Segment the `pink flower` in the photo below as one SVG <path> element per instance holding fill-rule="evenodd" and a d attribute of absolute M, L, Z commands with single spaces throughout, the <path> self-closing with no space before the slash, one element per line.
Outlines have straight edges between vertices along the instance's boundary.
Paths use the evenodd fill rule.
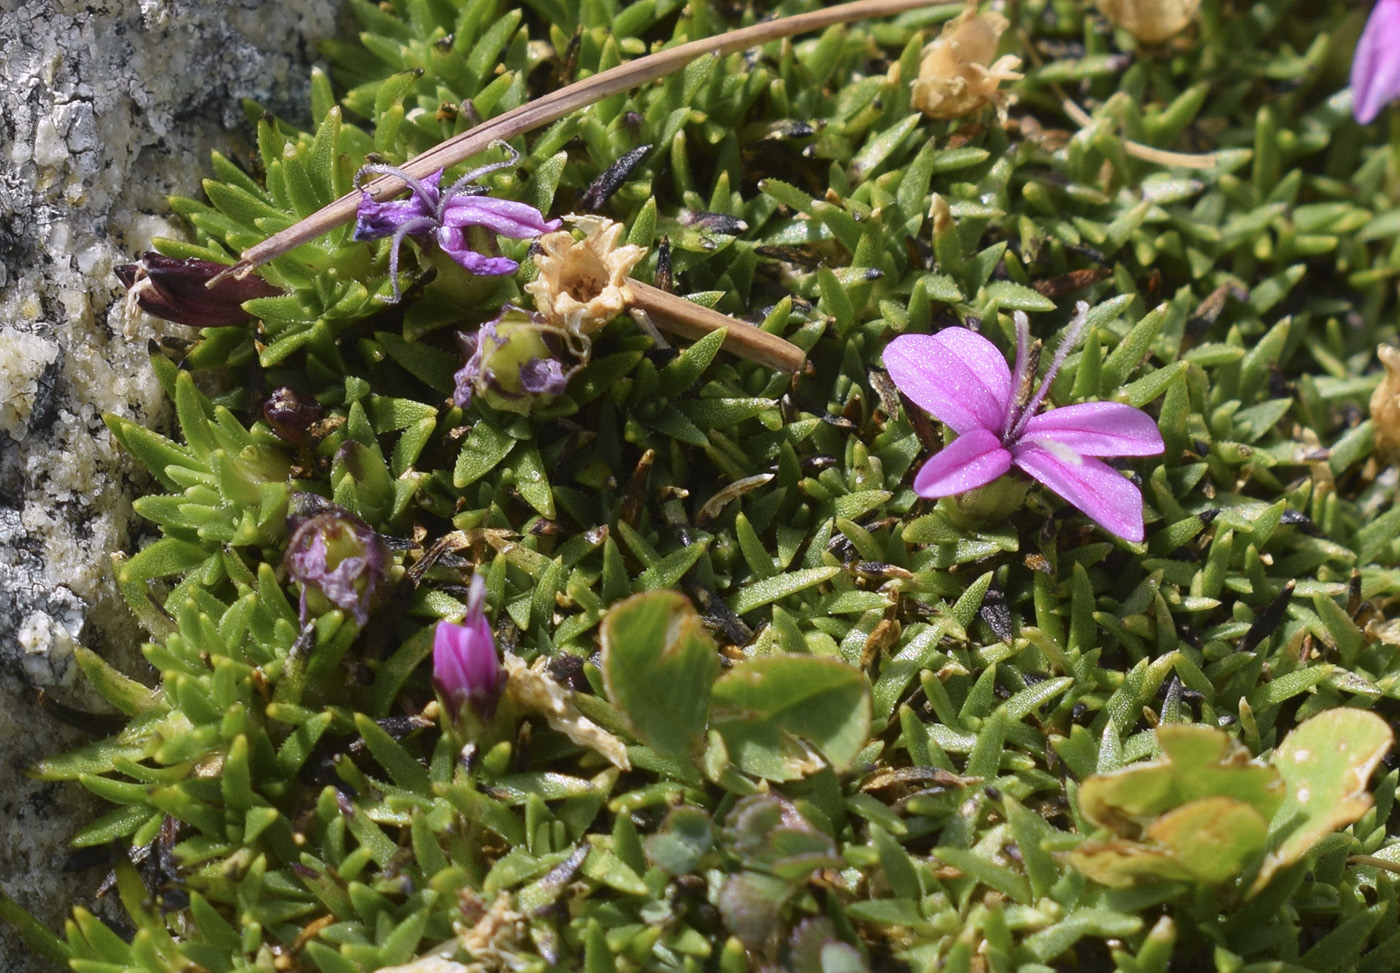
<path fill-rule="evenodd" d="M 1368 124 L 1375 119 L 1384 105 L 1400 95 L 1400 0 L 1379 0 L 1373 9 L 1360 38 L 1355 51 L 1350 80 L 1353 97 L 1353 111 L 1358 123 Z"/>
<path fill-rule="evenodd" d="M 485 586 L 480 575 L 474 575 L 469 589 L 467 609 L 462 625 L 440 620 L 435 631 L 433 654 L 433 683 L 452 722 L 456 724 L 465 709 L 484 720 L 491 719 L 504 685 L 504 677 L 499 663 L 493 632 L 484 614 Z"/>
<path fill-rule="evenodd" d="M 913 486 L 919 495 L 931 498 L 955 495 L 986 485 L 1017 466 L 1113 534 L 1136 543 L 1144 537 L 1141 492 L 1126 477 L 1095 457 L 1153 455 L 1163 451 L 1164 443 L 1153 419 L 1137 408 L 1121 403 L 1097 402 L 1072 405 L 1037 414 L 1061 365 L 1087 324 L 1087 305 L 1082 302 L 1038 389 L 1030 396 L 1034 370 L 1026 316 L 1016 312 L 1018 347 L 1014 377 L 1000 351 L 990 341 L 965 328 L 952 327 L 933 335 L 906 335 L 895 338 L 884 351 L 884 362 L 897 387 L 910 399 L 959 434 L 956 439 L 926 462 L 917 475 Z"/>

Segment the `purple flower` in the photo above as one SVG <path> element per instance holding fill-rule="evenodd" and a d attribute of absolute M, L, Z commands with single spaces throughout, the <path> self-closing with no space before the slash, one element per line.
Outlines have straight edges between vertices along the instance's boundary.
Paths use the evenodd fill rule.
<path fill-rule="evenodd" d="M 1128 479 L 1094 456 L 1148 456 L 1162 452 L 1165 446 L 1155 422 L 1143 411 L 1122 403 L 1097 402 L 1072 405 L 1037 414 L 1062 363 L 1087 324 L 1087 305 L 1082 303 L 1039 388 L 1030 395 L 1034 372 L 1026 315 L 1016 312 L 1018 347 L 1014 377 L 1000 351 L 991 342 L 966 328 L 952 327 L 933 335 L 903 335 L 893 340 L 883 354 L 890 377 L 905 395 L 957 433 L 958 437 L 924 464 L 913 485 L 919 495 L 932 498 L 963 493 L 987 485 L 1016 465 L 1111 533 L 1136 543 L 1144 537 L 1141 492 Z"/>
<path fill-rule="evenodd" d="M 455 724 L 466 709 L 483 720 L 489 720 L 493 714 L 505 682 L 499 662 L 492 630 L 484 615 L 485 585 L 478 573 L 472 577 L 465 616 L 461 624 L 439 621 L 434 636 L 433 661 L 433 682 L 451 721 Z"/>
<path fill-rule="evenodd" d="M 1378 0 L 1370 15 L 1357 45 L 1351 70 L 1350 83 L 1353 95 L 1353 113 L 1359 123 L 1368 124 L 1375 119 L 1384 105 L 1400 96 L 1400 0 Z"/>
<path fill-rule="evenodd" d="M 454 404 L 466 408 L 479 393 L 495 408 L 526 412 L 534 400 L 562 394 L 578 365 L 566 369 L 561 361 L 565 343 L 551 326 L 539 315 L 507 304 L 498 316 L 482 324 L 475 334 L 458 333 L 465 364 L 455 374 Z"/>
<path fill-rule="evenodd" d="M 154 252 L 146 252 L 137 263 L 117 266 L 114 271 L 128 291 L 127 300 L 135 303 L 148 314 L 179 324 L 196 327 L 215 327 L 241 325 L 251 317 L 241 306 L 251 299 L 278 295 L 282 292 L 257 276 L 224 278 L 212 287 L 207 286 L 210 280 L 230 269 L 226 265 L 194 258 L 182 259 L 170 257 Z"/>
<path fill-rule="evenodd" d="M 469 171 L 444 191 L 440 188 L 442 169 L 420 180 L 391 165 L 365 165 L 356 176 L 356 186 L 366 174 L 390 174 L 402 180 L 411 191 L 407 198 L 378 202 L 365 190 L 358 208 L 354 240 L 365 241 L 391 236 L 390 275 L 393 281 L 395 302 L 401 297 L 398 282 L 398 258 L 405 236 L 431 237 L 450 258 L 471 273 L 482 276 L 511 274 L 519 264 L 508 258 L 483 254 L 472 248 L 468 239 L 470 227 L 479 227 L 509 238 L 526 239 L 560 228 L 561 220 L 546 220 L 540 211 L 525 203 L 488 197 L 486 188 L 472 184 L 488 173 L 514 164 L 520 156 L 505 143 L 497 143 L 512 153 L 508 160 Z"/>
<path fill-rule="evenodd" d="M 311 612 L 319 613 L 333 606 L 348 612 L 362 628 L 368 620 L 370 607 L 381 584 L 387 579 L 388 549 L 382 538 L 360 518 L 321 498 L 298 493 L 294 499 L 294 506 L 306 506 L 313 514 L 302 519 L 297 514 L 288 518 L 293 531 L 284 560 L 288 573 L 302 588 L 300 612 L 303 625 Z"/>

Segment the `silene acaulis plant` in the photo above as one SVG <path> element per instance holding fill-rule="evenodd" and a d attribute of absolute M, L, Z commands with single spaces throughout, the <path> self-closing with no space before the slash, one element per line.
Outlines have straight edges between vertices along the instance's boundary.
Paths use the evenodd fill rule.
<path fill-rule="evenodd" d="M 1017 349 L 1014 374 L 997 346 L 979 333 L 957 326 L 929 335 L 899 335 L 883 353 L 888 372 L 901 392 L 956 433 L 958 437 L 927 461 L 915 476 L 914 489 L 921 497 L 936 498 L 963 495 L 990 486 L 1015 466 L 1073 505 L 1102 528 L 1132 543 L 1144 538 L 1143 502 L 1139 488 L 1099 457 L 1147 456 L 1161 453 L 1165 445 L 1155 421 L 1146 412 L 1119 402 L 1090 402 L 1041 411 L 1055 377 L 1087 326 L 1088 305 L 1081 302 L 1043 378 L 1032 392 L 1039 349 L 1031 344 L 1027 315 L 1016 311 Z"/>

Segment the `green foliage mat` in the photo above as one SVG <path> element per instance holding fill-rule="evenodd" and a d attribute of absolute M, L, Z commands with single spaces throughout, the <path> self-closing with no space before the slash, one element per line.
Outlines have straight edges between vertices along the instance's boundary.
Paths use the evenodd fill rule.
<path fill-rule="evenodd" d="M 1363 12 L 1342 3 L 1208 0 L 1182 36 L 1145 51 L 1078 2 L 1012 4 L 1002 48 L 1028 60 L 1005 125 L 989 109 L 959 121 L 928 120 L 909 103 L 923 47 L 962 6 L 950 4 L 710 59 L 513 140 L 520 162 L 485 179 L 492 192 L 562 216 L 627 152 L 651 146 L 600 207 L 649 253 L 634 275 L 651 282 L 664 255 L 676 292 L 789 338 L 811 363 L 795 378 L 720 352 L 718 336 L 666 353 L 623 317 L 604 330 L 566 393 L 526 414 L 451 405 L 457 335 L 523 298 L 529 241 L 500 241 L 524 266 L 514 278 L 430 279 L 426 245 L 403 248 L 405 302 L 389 305 L 388 242 L 356 243 L 345 226 L 274 260 L 262 274 L 286 294 L 248 303 L 257 323 L 203 332 L 194 347 L 151 359 L 179 414 L 178 441 L 111 417 L 111 431 L 160 486 L 135 506 L 163 537 L 117 563 L 120 588 L 148 631 L 154 691 L 81 652 L 84 673 L 129 721 L 121 733 L 35 767 L 44 778 L 76 781 L 115 805 L 74 843 L 119 848 L 113 883 L 129 918 L 117 929 L 78 909 L 60 941 L 0 901 L 39 951 L 81 973 L 262 970 L 358 973 L 413 962 L 416 969 L 609 970 L 1394 970 L 1400 961 L 1391 818 L 1399 773 L 1370 774 L 1390 743 L 1386 727 L 1400 692 L 1396 473 L 1372 454 L 1376 344 L 1396 337 L 1393 277 L 1400 269 L 1397 146 L 1351 120 L 1344 75 Z M 755 21 L 754 9 L 725 3 L 587 0 L 349 0 L 364 29 L 359 44 L 328 43 L 312 86 L 311 131 L 248 108 L 259 146 L 250 169 L 216 155 L 205 201 L 172 200 L 195 234 L 161 250 L 223 262 L 348 191 L 367 157 L 397 163 L 542 93 L 667 44 Z M 1120 542 L 1038 487 L 1007 520 L 970 528 L 910 488 L 915 468 L 942 442 L 937 425 L 896 394 L 880 358 L 893 335 L 971 323 L 1007 351 L 1017 309 L 1049 347 L 1078 299 L 1092 304 L 1088 334 L 1053 385 L 1054 404 L 1110 398 L 1149 410 L 1167 451 L 1123 465 L 1144 492 L 1146 543 Z M 392 588 L 362 629 L 340 610 L 302 620 L 282 563 L 293 493 L 320 493 L 389 539 Z M 460 616 L 472 572 L 482 572 L 496 638 L 520 661 L 510 680 L 557 702 L 548 719 L 513 695 L 465 750 L 427 715 L 434 622 Z M 314 396 L 327 412 L 310 444 L 292 447 L 261 420 L 262 397 L 280 385 Z M 1201 160 L 1193 169 L 1141 158 L 1129 141 Z M 1065 96 L 1091 110 L 1087 127 L 1065 115 Z"/>

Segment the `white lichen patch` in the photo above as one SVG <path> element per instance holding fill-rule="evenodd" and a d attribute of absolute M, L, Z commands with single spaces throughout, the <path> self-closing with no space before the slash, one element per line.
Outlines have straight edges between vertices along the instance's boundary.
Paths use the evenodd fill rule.
<path fill-rule="evenodd" d="M 58 344 L 38 336 L 6 328 L 0 330 L 0 430 L 16 441 L 24 439 L 33 410 L 41 391 L 41 381 L 46 370 L 57 361 L 60 351 Z"/>

